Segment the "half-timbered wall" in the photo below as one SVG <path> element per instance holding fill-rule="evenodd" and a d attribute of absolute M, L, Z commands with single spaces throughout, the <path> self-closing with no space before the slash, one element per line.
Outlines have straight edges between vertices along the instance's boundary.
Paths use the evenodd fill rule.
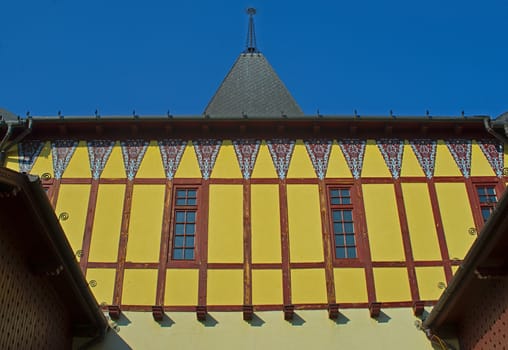
<path fill-rule="evenodd" d="M 437 299 L 459 265 L 483 224 L 482 205 L 478 196 L 478 185 L 494 188 L 498 199 L 505 186 L 503 147 L 490 141 L 461 139 L 453 140 L 348 139 L 330 140 L 271 139 L 265 140 L 171 139 L 167 140 L 96 140 L 24 141 L 8 155 L 7 167 L 40 175 L 87 279 L 98 282 L 93 289 L 99 303 L 121 305 L 122 310 L 150 310 L 152 305 L 164 305 L 166 310 L 193 311 L 197 305 L 207 306 L 209 310 L 242 310 L 242 305 L 254 305 L 255 310 L 281 310 L 283 305 L 319 309 L 337 303 L 343 308 L 367 307 L 371 302 L 381 302 L 384 307 L 411 306 L 417 300 L 430 305 Z M 183 237 L 193 242 L 193 252 L 181 250 L 181 254 L 193 254 L 190 259 L 177 259 L 176 226 L 177 194 L 180 189 L 197 190 L 196 206 L 184 209 L 196 213 L 184 224 L 196 226 Z M 352 221 L 354 235 L 337 232 L 336 224 L 345 226 Z M 334 204 L 333 193 L 349 196 L 342 204 Z"/>

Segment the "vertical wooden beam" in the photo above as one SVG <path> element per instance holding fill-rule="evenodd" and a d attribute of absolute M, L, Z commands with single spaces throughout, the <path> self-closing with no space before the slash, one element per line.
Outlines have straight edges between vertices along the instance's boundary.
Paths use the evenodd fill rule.
<path fill-rule="evenodd" d="M 440 211 L 434 179 L 428 179 L 427 182 L 431 204 L 432 209 L 435 222 L 436 231 L 440 250 L 444 268 L 445 276 L 448 283 L 453 276 L 446 240 Z"/>
<path fill-rule="evenodd" d="M 327 193 L 326 186 L 323 180 L 319 180 L 318 184 L 319 188 L 320 207 L 322 230 L 322 234 L 324 255 L 325 271 L 327 295 L 328 304 L 336 304 L 335 286 L 333 267 L 333 262 L 334 256 L 332 250 L 330 227 L 330 219 L 328 211 Z"/>
<path fill-rule="evenodd" d="M 128 179 L 126 186 L 124 200 L 122 219 L 117 261 L 117 269 L 115 279 L 115 284 L 113 298 L 113 305 L 120 305 L 123 291 L 123 283 L 127 246 L 131 212 L 133 191 L 133 181 Z"/>
<path fill-rule="evenodd" d="M 80 266 L 82 271 L 85 276 L 88 263 L 90 250 L 93 227 L 94 221 L 97 202 L 98 193 L 99 181 L 98 179 L 92 179 L 89 197 L 87 213 L 85 226 L 82 247 L 82 253 L 80 261 Z"/>
<path fill-rule="evenodd" d="M 478 198 L 477 197 L 476 189 L 473 183 L 471 177 L 465 179 L 465 184 L 471 210 L 472 211 L 473 219 L 477 232 L 479 232 L 483 226 L 483 216 L 482 216 Z"/>
<path fill-rule="evenodd" d="M 244 260 L 244 305 L 252 305 L 252 256 L 251 243 L 252 239 L 251 234 L 251 188 L 249 180 L 244 180 L 243 185 L 243 238 Z"/>
<path fill-rule="evenodd" d="M 161 237 L 159 261 L 159 265 L 157 281 L 156 301 L 155 305 L 161 306 L 164 305 L 164 301 L 166 280 L 166 272 L 169 255 L 169 245 L 172 210 L 172 205 L 173 185 L 172 181 L 168 179 L 166 182 L 163 215 L 163 220 L 161 233 Z"/>
<path fill-rule="evenodd" d="M 207 274 L 208 252 L 208 231 L 209 209 L 209 180 L 202 180 L 201 193 L 199 197 L 199 214 L 201 217 L 199 220 L 198 242 L 199 270 L 198 297 L 198 307 L 206 307 L 207 299 Z"/>
<path fill-rule="evenodd" d="M 283 285 L 283 301 L 284 305 L 292 305 L 291 286 L 290 259 L 289 238 L 288 211 L 287 193 L 286 180 L 279 180 L 279 192 L 280 214 L 281 236 L 282 267 Z"/>
<path fill-rule="evenodd" d="M 353 195 L 353 204 L 355 212 L 356 219 L 357 217 L 359 234 L 356 236 L 362 238 L 358 245 L 359 251 L 359 256 L 365 267 L 365 272 L 368 301 L 369 305 L 376 302 L 376 294 L 373 270 L 370 246 L 368 235 L 368 229 L 366 220 L 366 216 L 361 179 L 355 179 L 352 193 Z"/>
<path fill-rule="evenodd" d="M 50 200 L 52 206 L 56 211 L 56 207 L 60 189 L 61 179 L 54 179 L 52 192 Z"/>
<path fill-rule="evenodd" d="M 405 259 L 409 281 L 412 300 L 414 302 L 419 301 L 420 299 L 415 267 L 414 258 L 412 250 L 410 238 L 406 212 L 401 183 L 400 179 L 396 179 L 394 183 L 396 201 L 397 205 L 398 214 L 402 237 L 403 247 L 404 247 Z"/>

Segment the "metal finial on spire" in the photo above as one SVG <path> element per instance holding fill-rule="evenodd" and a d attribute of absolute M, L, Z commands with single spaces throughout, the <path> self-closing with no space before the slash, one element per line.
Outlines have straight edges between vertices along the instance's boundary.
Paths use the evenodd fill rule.
<path fill-rule="evenodd" d="M 256 41 L 255 31 L 254 20 L 254 16 L 256 13 L 256 9 L 254 8 L 249 8 L 245 11 L 249 16 L 249 22 L 247 38 L 246 44 L 246 48 L 245 52 L 252 53 L 259 52 L 257 48 Z"/>

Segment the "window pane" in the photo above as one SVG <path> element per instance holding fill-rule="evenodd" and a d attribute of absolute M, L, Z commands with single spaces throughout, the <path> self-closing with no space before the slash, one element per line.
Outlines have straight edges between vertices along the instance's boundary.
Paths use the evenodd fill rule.
<path fill-rule="evenodd" d="M 487 194 L 491 195 L 495 195 L 495 188 L 493 187 L 488 187 L 487 190 Z"/>
<path fill-rule="evenodd" d="M 187 197 L 192 198 L 196 198 L 196 190 L 192 189 L 190 189 L 189 191 L 188 189 L 187 196 Z"/>
<path fill-rule="evenodd" d="M 187 201 L 187 205 L 193 206 L 196 205 L 196 199 L 194 198 L 189 198 Z"/>
<path fill-rule="evenodd" d="M 356 249 L 353 247 L 348 247 L 347 250 L 347 254 L 348 258 L 356 258 Z"/>
<path fill-rule="evenodd" d="M 182 260 L 183 258 L 183 250 L 181 249 L 173 249 L 173 259 L 178 260 Z"/>
<path fill-rule="evenodd" d="M 344 197 L 350 197 L 350 193 L 349 189 L 341 189 L 341 196 Z"/>
<path fill-rule="evenodd" d="M 355 246 L 355 239 L 354 235 L 346 235 L 346 245 L 349 246 Z"/>
<path fill-rule="evenodd" d="M 195 232 L 195 224 L 187 224 L 186 227 L 186 229 L 185 233 L 188 234 L 194 234 Z"/>
<path fill-rule="evenodd" d="M 337 205 L 341 204 L 340 201 L 340 199 L 338 198 L 331 198 L 331 204 L 333 205 Z"/>
<path fill-rule="evenodd" d="M 194 223 L 195 221 L 195 212 L 191 211 L 187 212 L 186 213 L 186 222 L 190 223 Z"/>
<path fill-rule="evenodd" d="M 336 247 L 336 258 L 340 259 L 341 258 L 346 258 L 345 249 L 343 248 L 338 247 L 337 249 Z"/>
<path fill-rule="evenodd" d="M 351 222 L 346 222 L 344 225 L 345 228 L 345 232 L 348 233 L 354 233 L 353 223 Z"/>
<path fill-rule="evenodd" d="M 334 210 L 333 213 L 333 221 L 335 222 L 342 221 L 342 211 L 340 210 Z"/>
<path fill-rule="evenodd" d="M 352 221 L 352 211 L 350 210 L 344 210 L 343 213 L 344 221 Z"/>
<path fill-rule="evenodd" d="M 185 246 L 188 247 L 194 247 L 194 236 L 186 236 L 185 239 Z"/>
<path fill-rule="evenodd" d="M 177 223 L 181 223 L 185 222 L 185 212 L 181 211 L 177 211 L 175 215 L 175 220 Z"/>
<path fill-rule="evenodd" d="M 351 204 L 351 199 L 348 197 L 342 199 L 342 204 Z"/>
<path fill-rule="evenodd" d="M 194 249 L 190 248 L 192 249 L 185 249 L 185 257 L 184 255 L 185 260 L 193 260 L 194 258 Z"/>
<path fill-rule="evenodd" d="M 183 224 L 176 224 L 175 227 L 175 234 L 184 234 L 185 232 L 185 225 Z"/>
<path fill-rule="evenodd" d="M 335 223 L 333 224 L 334 232 L 335 233 L 343 233 L 342 224 L 340 223 Z"/>
<path fill-rule="evenodd" d="M 186 203 L 185 204 L 185 199 L 183 198 L 178 198 L 176 201 L 176 205 L 180 206 L 184 206 Z"/>
<path fill-rule="evenodd" d="M 177 190 L 177 198 L 185 198 L 186 196 L 186 192 L 188 191 L 184 190 Z"/>
<path fill-rule="evenodd" d="M 485 207 L 481 209 L 482 213 L 482 216 L 484 220 L 485 223 L 489 217 L 491 213 L 491 208 L 487 207 Z"/>
<path fill-rule="evenodd" d="M 339 197 L 339 190 L 337 189 L 334 189 L 330 190 L 331 197 Z"/>
<path fill-rule="evenodd" d="M 182 236 L 175 236 L 174 245 L 175 248 L 181 248 L 185 245 L 183 244 L 184 242 L 184 237 Z"/>
<path fill-rule="evenodd" d="M 342 235 L 335 235 L 335 245 L 338 246 L 344 246 L 344 236 Z"/>

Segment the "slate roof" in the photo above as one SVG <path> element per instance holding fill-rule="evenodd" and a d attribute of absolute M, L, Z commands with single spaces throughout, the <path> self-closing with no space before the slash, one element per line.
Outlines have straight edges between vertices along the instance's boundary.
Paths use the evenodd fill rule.
<path fill-rule="evenodd" d="M 211 118 L 241 118 L 245 116 L 249 117 L 280 117 L 284 115 L 288 117 L 303 117 L 304 114 L 285 86 L 264 56 L 260 52 L 246 53 L 240 55 L 207 106 L 204 113 Z"/>

